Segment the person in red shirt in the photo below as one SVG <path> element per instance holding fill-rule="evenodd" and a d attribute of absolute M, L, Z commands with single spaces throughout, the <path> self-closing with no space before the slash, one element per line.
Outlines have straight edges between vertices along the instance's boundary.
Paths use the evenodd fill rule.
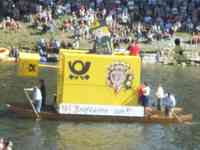
<path fill-rule="evenodd" d="M 135 56 L 139 56 L 140 52 L 141 49 L 139 44 L 137 40 L 132 40 L 132 41 L 129 47 L 128 46 L 129 53 L 130 51 L 130 55 Z"/>
<path fill-rule="evenodd" d="M 141 105 L 143 102 L 144 91 L 145 85 L 143 84 L 141 84 L 138 89 L 139 101 Z"/>

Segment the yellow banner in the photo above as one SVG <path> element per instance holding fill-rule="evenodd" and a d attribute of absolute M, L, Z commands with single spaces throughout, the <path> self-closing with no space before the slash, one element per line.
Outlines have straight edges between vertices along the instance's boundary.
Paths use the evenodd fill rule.
<path fill-rule="evenodd" d="M 139 57 L 131 56 L 102 55 L 85 54 L 71 53 L 63 52 L 61 57 L 59 68 L 64 72 L 60 72 L 59 76 L 58 87 L 61 91 L 59 91 L 59 98 L 58 96 L 59 103 L 78 104 L 89 104 L 112 105 L 137 105 L 138 101 L 137 89 L 140 83 L 141 62 Z"/>

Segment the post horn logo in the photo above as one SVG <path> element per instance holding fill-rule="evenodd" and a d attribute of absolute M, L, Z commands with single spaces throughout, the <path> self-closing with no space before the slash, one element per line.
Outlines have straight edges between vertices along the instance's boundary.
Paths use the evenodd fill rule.
<path fill-rule="evenodd" d="M 73 62 L 70 61 L 68 64 L 71 74 L 70 73 L 69 77 L 72 81 L 72 79 L 78 79 L 87 80 L 91 77 L 86 73 L 88 72 L 91 65 L 91 62 L 88 62 L 88 61 L 84 63 L 84 62 L 80 60 L 77 60 Z"/>
<path fill-rule="evenodd" d="M 29 64 L 28 69 L 29 72 L 36 72 L 36 66 L 33 64 Z"/>

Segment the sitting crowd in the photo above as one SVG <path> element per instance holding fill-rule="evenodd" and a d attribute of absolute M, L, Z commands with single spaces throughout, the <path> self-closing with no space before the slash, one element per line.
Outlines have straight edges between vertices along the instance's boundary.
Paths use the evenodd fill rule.
<path fill-rule="evenodd" d="M 93 32 L 98 26 L 107 26 L 110 33 L 109 40 L 119 49 L 121 48 L 120 44 L 122 45 L 130 43 L 133 39 L 137 39 L 138 42 L 151 42 L 155 40 L 167 39 L 171 39 L 177 31 L 182 31 L 191 33 L 196 30 L 199 25 L 200 15 L 200 2 L 197 0 L 180 0 L 176 1 L 168 0 L 164 1 L 158 0 L 115 0 L 117 1 L 111 0 L 110 1 L 102 0 L 71 1 L 71 2 L 63 0 L 37 0 L 29 2 L 25 0 L 15 1 L 17 0 L 1 1 L 0 4 L 7 10 L 2 10 L 4 17 L 9 16 L 1 22 L 0 28 L 8 28 L 17 31 L 20 27 L 18 20 L 27 21 L 36 29 L 42 33 L 50 32 L 54 33 L 58 30 L 72 34 L 72 44 L 69 44 L 74 48 L 79 48 L 81 40 L 86 40 L 90 43 L 92 41 L 97 40 L 97 36 Z M 58 48 L 68 45 L 64 38 L 56 41 L 54 36 L 47 45 L 38 44 L 37 48 L 41 55 L 42 56 L 46 56 L 48 52 L 46 49 L 49 49 L 55 53 L 58 53 Z M 199 38 L 195 37 L 191 43 L 199 42 Z"/>
<path fill-rule="evenodd" d="M 5 19 L 4 18 L 0 24 L 0 29 L 6 30 L 4 29 L 6 29 L 14 31 L 18 31 L 20 28 L 20 24 L 12 18 L 8 17 Z"/>
<path fill-rule="evenodd" d="M 119 34 L 120 37 L 124 38 L 124 35 L 130 35 L 127 33 L 135 33 L 138 38 L 144 38 L 148 40 L 167 38 L 171 36 L 178 30 L 189 32 L 193 32 L 199 24 L 200 16 L 200 2 L 197 0 L 180 0 L 176 1 L 168 0 L 164 1 L 158 0 L 129 0 L 113 0 L 109 1 L 103 0 L 87 0 L 83 2 L 77 1 L 68 2 L 64 0 L 50 0 L 46 1 L 42 0 L 39 0 L 28 2 L 26 0 L 22 0 L 18 1 L 11 0 L 7 2 L 1 1 L 3 8 L 9 8 L 3 11 L 5 15 L 18 20 L 19 19 L 28 20 L 32 22 L 33 26 L 44 32 L 49 31 L 53 32 L 56 28 L 60 28 L 63 30 L 68 31 L 68 28 L 75 25 L 78 20 L 80 22 L 79 26 L 84 26 L 83 29 L 90 27 L 91 23 L 97 18 L 102 22 L 104 22 L 110 26 L 110 30 L 115 34 Z M 69 15 L 73 19 L 65 19 L 61 25 L 55 25 L 57 24 L 53 21 L 60 16 L 64 16 L 65 15 Z"/>

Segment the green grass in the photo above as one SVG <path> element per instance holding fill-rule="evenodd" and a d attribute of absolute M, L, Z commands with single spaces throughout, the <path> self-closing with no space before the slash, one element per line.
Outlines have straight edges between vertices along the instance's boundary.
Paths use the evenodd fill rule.
<path fill-rule="evenodd" d="M 177 32 L 176 35 L 182 37 L 187 38 L 185 39 L 190 38 L 192 37 L 192 34 L 181 32 Z"/>
<path fill-rule="evenodd" d="M 21 25 L 21 29 L 20 27 L 19 31 L 0 30 L 0 47 L 10 48 L 12 46 L 20 48 L 21 50 L 26 49 L 36 50 L 36 44 L 39 39 L 43 38 L 49 40 L 52 38 L 54 38 L 62 41 L 64 40 L 67 44 L 67 42 L 71 42 L 74 40 L 69 37 L 73 34 L 69 33 L 64 33 L 58 29 L 53 33 L 42 33 L 44 34 L 39 33 L 37 29 L 33 29 L 29 24 L 25 23 L 20 23 Z M 160 41 L 154 41 L 150 44 L 147 44 L 141 43 L 142 50 L 145 51 L 156 51 L 159 49 L 170 47 L 174 44 L 173 40 L 164 40 Z M 81 48 L 79 49 L 88 49 L 92 48 L 92 44 L 85 40 L 81 40 L 80 45 Z M 186 39 L 188 39 L 192 36 L 186 33 L 177 33 L 176 36 Z M 68 16 L 63 16 L 57 20 L 57 26 L 59 26 L 60 27 L 64 19 L 68 18 Z M 128 47 L 128 45 L 123 45 L 124 47 Z"/>
<path fill-rule="evenodd" d="M 17 31 L 11 31 L 8 29 L 4 30 L 0 30 L 0 47 L 10 48 L 12 46 L 20 48 L 21 50 L 25 48 L 31 49 L 32 50 L 36 49 L 36 43 L 42 38 L 47 40 L 48 41 L 53 38 L 56 39 L 61 40 L 59 41 L 71 42 L 74 40 L 69 37 L 73 35 L 70 33 L 65 33 L 61 31 L 58 28 L 55 32 L 51 33 L 52 32 L 44 33 L 39 33 L 37 29 L 33 29 L 29 24 L 21 23 L 21 28 Z M 81 46 L 84 50 L 85 49 L 91 48 L 91 46 L 87 41 L 83 40 L 81 42 Z M 61 22 L 60 20 L 58 23 L 57 21 L 58 26 L 60 26 Z M 64 18 L 61 18 L 61 20 L 64 20 Z"/>
<path fill-rule="evenodd" d="M 19 48 L 26 47 L 32 49 L 36 48 L 35 47 L 35 44 L 37 40 L 38 40 L 42 37 L 46 37 L 49 35 L 46 35 L 46 34 L 42 36 L 38 34 L 35 33 L 37 32 L 27 26 L 29 25 L 22 24 L 21 27 L 22 25 L 21 29 L 18 30 L 20 31 L 9 31 L 8 29 L 4 30 L 0 30 L 0 35 L 1 33 L 0 40 L 0 46 L 8 48 L 12 46 L 19 47 Z"/>

